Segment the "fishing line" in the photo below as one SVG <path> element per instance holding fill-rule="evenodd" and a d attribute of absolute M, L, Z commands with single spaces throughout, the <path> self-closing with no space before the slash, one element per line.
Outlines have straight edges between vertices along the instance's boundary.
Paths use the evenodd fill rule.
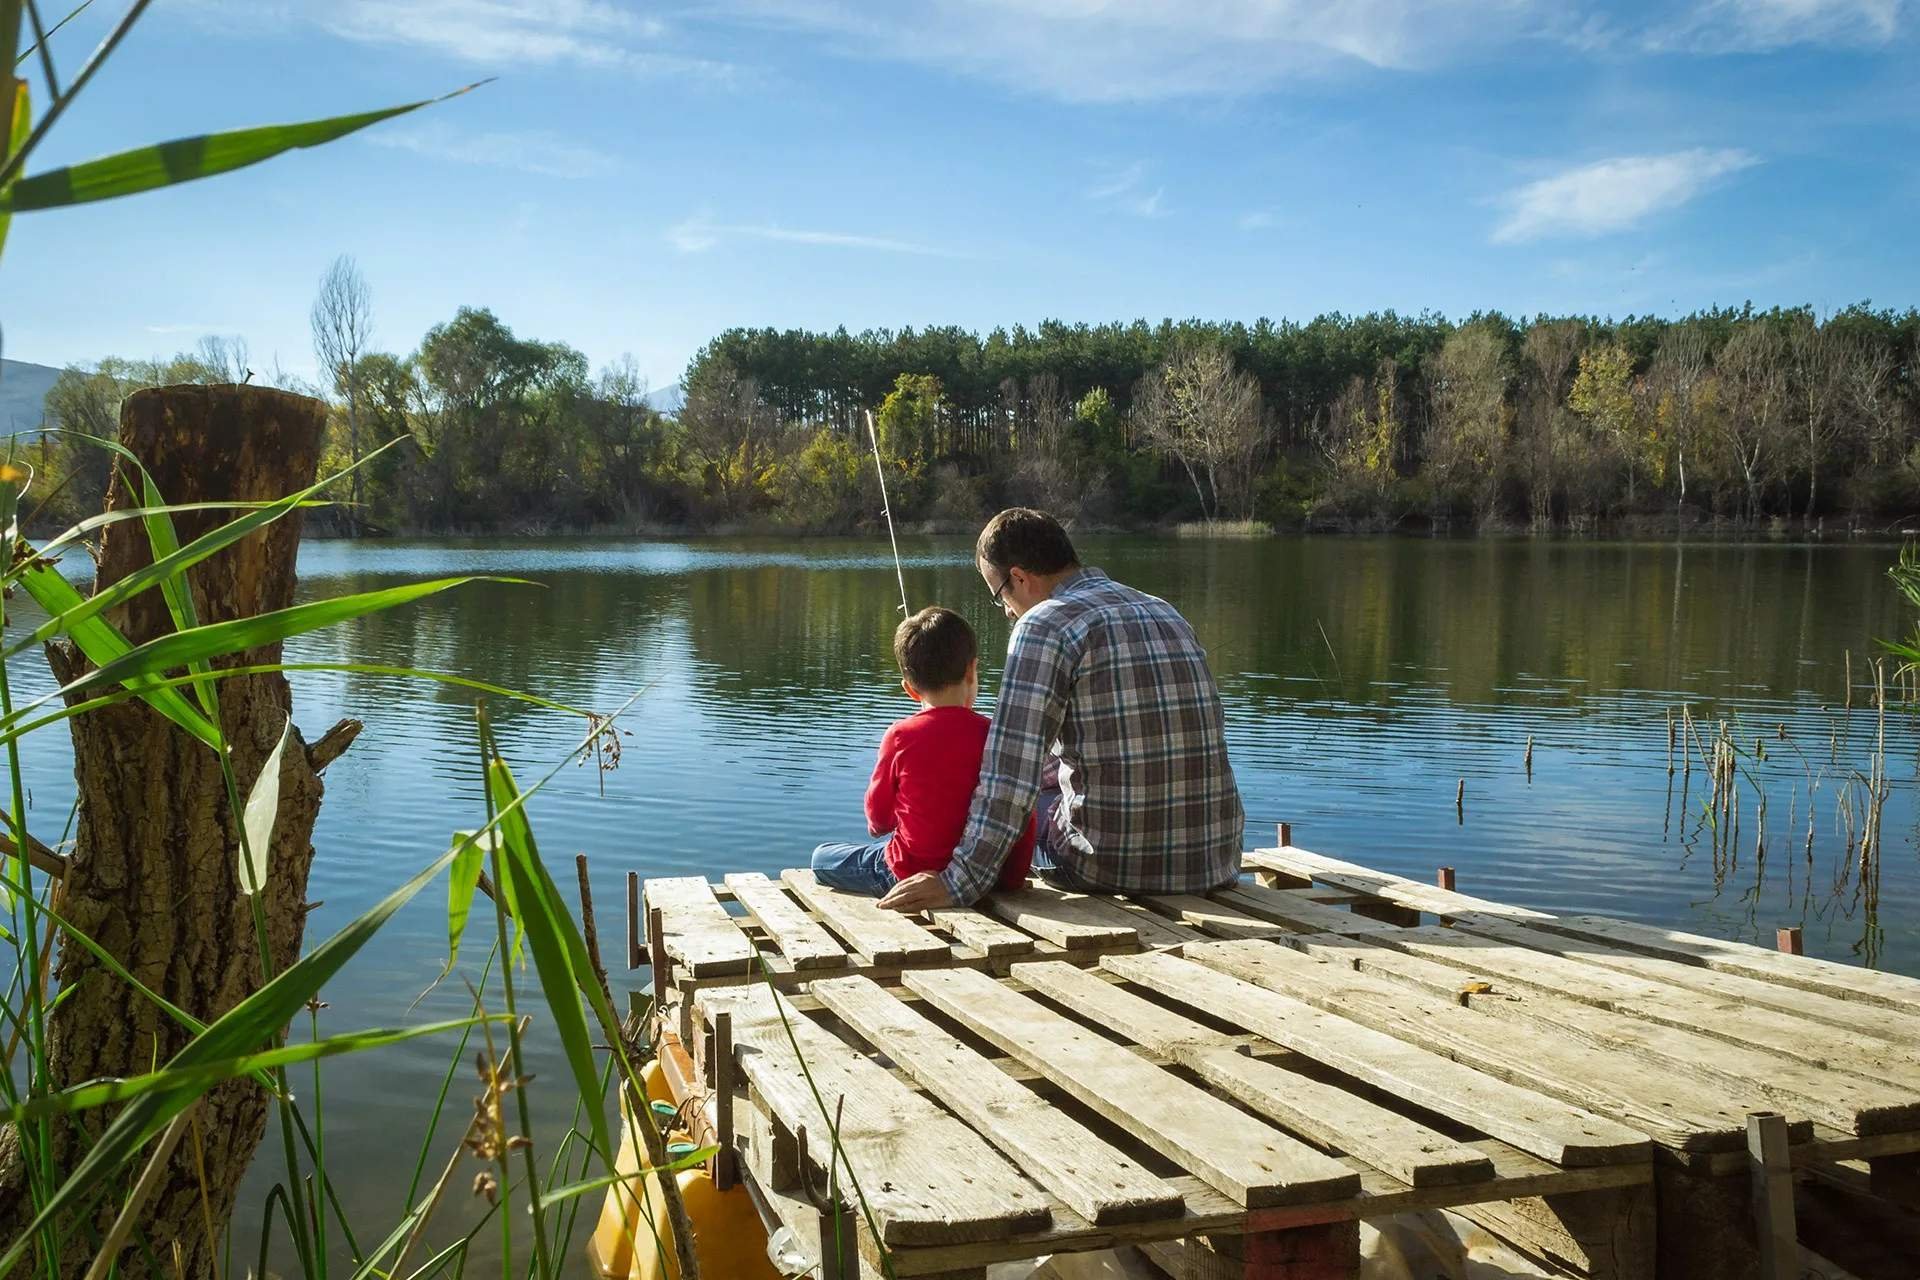
<path fill-rule="evenodd" d="M 900 609 L 903 617 L 911 614 L 904 584 L 904 576 L 887 491 L 881 455 L 878 446 L 873 416 L 870 411 L 863 410 L 879 481 L 883 504 L 883 514 L 887 524 L 901 597 Z"/>

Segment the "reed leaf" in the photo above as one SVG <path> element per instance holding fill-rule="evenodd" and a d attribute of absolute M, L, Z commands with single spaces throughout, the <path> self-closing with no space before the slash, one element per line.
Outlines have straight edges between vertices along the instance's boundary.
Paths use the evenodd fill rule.
<path fill-rule="evenodd" d="M 174 688 L 159 686 L 152 675 L 133 674 L 123 681 L 129 692 L 147 702 L 155 710 L 210 747 L 220 751 L 223 739 L 217 727 Z M 74 643 L 96 667 L 95 674 L 135 651 L 130 642 L 104 618 L 84 615 L 64 629 Z M 75 611 L 84 602 L 77 589 L 45 561 L 27 565 L 17 582 L 50 616 Z M 52 700 L 52 694 L 18 708 L 8 720 L 13 720 L 29 710 Z M 0 720 L 0 734 L 10 726 Z"/>
<path fill-rule="evenodd" d="M 473 898 L 476 892 L 484 858 L 490 852 L 497 837 L 491 833 L 483 837 L 471 832 L 455 832 L 456 848 L 449 880 L 448 921 L 449 953 L 445 968 L 435 982 L 435 986 L 453 971 L 470 914 Z"/>
<path fill-rule="evenodd" d="M 505 1015 L 483 1015 L 398 1029 L 378 1028 L 285 1045 L 279 1048 L 182 1068 L 171 1067 L 129 1078 L 95 1080 L 31 1099 L 12 1109 L 0 1109 L 0 1123 L 33 1120 L 81 1111 L 133 1099 L 159 1090 L 186 1089 L 199 1094 L 229 1079 L 347 1053 L 367 1051 L 426 1036 L 461 1030 L 483 1021 L 505 1022 Z"/>
<path fill-rule="evenodd" d="M 206 178 L 259 163 L 292 150 L 323 145 L 380 122 L 456 97 L 487 82 L 482 80 L 438 97 L 387 108 L 296 123 L 264 126 L 200 135 L 149 145 L 19 179 L 0 192 L 0 212 L 25 212 L 70 206 L 129 195 Z"/>
<path fill-rule="evenodd" d="M 497 821 L 504 877 L 510 884 L 516 919 L 523 926 L 545 998 L 578 1090 L 586 1097 L 599 1097 L 599 1074 L 594 1065 L 593 1039 L 580 996 L 599 987 L 562 898 L 544 868 L 511 771 L 489 742 L 488 787 L 501 813 Z M 613 1172 L 614 1151 L 602 1106 L 587 1108 L 594 1141 L 609 1171 Z"/>
<path fill-rule="evenodd" d="M 24 145 L 30 133 L 31 115 L 30 93 L 28 81 L 23 78 L 12 78 L 13 90 L 8 114 L 9 120 L 7 155 L 11 155 Z M 3 251 L 11 219 L 10 213 L 0 211 L 0 251 Z"/>
<path fill-rule="evenodd" d="M 239 850 L 239 878 L 243 891 L 251 896 L 267 884 L 271 841 L 279 806 L 283 755 L 293 727 L 289 716 L 275 745 L 265 761 L 245 803 L 241 828 L 242 839 Z"/>
<path fill-rule="evenodd" d="M 200 659 L 249 650 L 345 621 L 392 608 L 478 580 L 531 586 L 526 580 L 483 575 L 469 575 L 417 583 L 323 600 L 165 635 L 128 650 L 55 691 L 31 701 L 0 722 L 0 739 L 14 731 L 24 714 L 60 697 L 72 700 L 105 687 L 146 680 L 150 687 L 167 671 Z M 198 716 L 175 691 L 155 687 L 156 696 L 170 692 L 175 703 Z M 48 570 L 34 578 L 65 580 Z M 218 748 L 217 730 L 209 741 Z M 136 686 L 134 691 L 146 697 L 145 690 Z"/>
<path fill-rule="evenodd" d="M 399 908 L 414 897 L 449 864 L 451 850 L 205 1028 L 168 1062 L 169 1069 L 185 1070 L 248 1055 L 264 1044 L 356 954 Z M 33 1222 L 0 1256 L 0 1277 L 9 1273 L 39 1233 L 66 1211 L 94 1199 L 108 1188 L 112 1176 L 200 1094 L 191 1087 L 177 1086 L 148 1092 L 128 1102 L 57 1189 L 41 1202 Z"/>

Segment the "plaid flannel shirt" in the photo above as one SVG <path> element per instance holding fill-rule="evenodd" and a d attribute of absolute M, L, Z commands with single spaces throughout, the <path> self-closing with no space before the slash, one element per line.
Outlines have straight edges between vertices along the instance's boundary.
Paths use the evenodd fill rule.
<path fill-rule="evenodd" d="M 1049 757 L 1056 757 L 1060 795 L 1051 831 L 1038 833 L 1040 842 L 1062 868 L 1086 882 L 1117 892 L 1194 892 L 1233 882 L 1238 877 L 1245 817 L 1226 750 L 1222 705 L 1202 649 L 1187 621 L 1167 602 L 1115 582 L 1098 569 L 1084 569 L 1059 583 L 1051 597 L 1019 618 L 1011 633 L 1005 671 L 964 833 L 942 878 L 955 904 L 973 903 L 993 887 L 1000 867 L 1032 810 Z"/>

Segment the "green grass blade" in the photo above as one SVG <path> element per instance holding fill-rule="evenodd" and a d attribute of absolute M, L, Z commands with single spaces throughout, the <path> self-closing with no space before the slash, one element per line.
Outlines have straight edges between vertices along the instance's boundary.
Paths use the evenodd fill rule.
<path fill-rule="evenodd" d="M 12 155 L 22 147 L 30 134 L 31 114 L 30 94 L 28 81 L 23 78 L 13 78 L 9 76 L 12 80 L 13 89 L 7 114 L 10 120 L 6 155 Z M 0 210 L 0 252 L 4 252 L 4 247 L 11 220 L 11 214 Z"/>
<path fill-rule="evenodd" d="M 488 787 L 501 811 L 498 823 L 506 879 L 512 882 L 516 916 L 523 926 L 547 1004 L 576 1084 L 583 1096 L 598 1097 L 599 1074 L 594 1063 L 593 1040 L 581 998 L 586 988 L 599 986 L 590 969 L 579 968 L 575 949 L 568 944 L 567 935 L 574 932 L 571 918 L 552 881 L 540 863 L 537 847 L 517 786 L 505 761 L 492 751 L 488 766 Z M 602 1107 L 587 1108 L 595 1144 L 612 1173 L 613 1150 Z"/>
<path fill-rule="evenodd" d="M 663 1166 L 644 1166 L 636 1172 L 605 1175 L 590 1180 L 573 1183 L 550 1190 L 540 1197 L 542 1208 L 546 1209 L 578 1196 L 609 1187 L 617 1183 L 661 1172 L 674 1172 L 704 1163 L 719 1150 L 718 1146 L 706 1146 L 687 1153 Z"/>
<path fill-rule="evenodd" d="M 456 963 L 460 945 L 467 925 L 483 862 L 495 838 L 491 835 L 483 839 L 470 832 L 456 832 L 456 840 L 458 844 L 449 881 L 448 923 L 449 935 L 449 954 L 445 968 L 436 983 L 451 974 Z"/>
<path fill-rule="evenodd" d="M 460 1030 L 482 1021 L 505 1022 L 505 1015 L 485 1015 L 396 1029 L 379 1028 L 291 1044 L 275 1049 L 187 1067 L 171 1067 L 129 1078 L 90 1081 L 58 1092 L 33 1097 L 16 1108 L 0 1110 L 0 1124 L 67 1114 L 133 1099 L 158 1091 L 187 1089 L 197 1095 L 231 1078 L 348 1053 L 369 1051 L 416 1038 Z"/>
<path fill-rule="evenodd" d="M 51 559 L 83 540 L 86 535 L 113 524 L 135 519 L 144 520 L 155 514 L 213 510 L 261 510 L 276 504 L 269 502 L 250 502 L 231 501 L 169 504 L 157 508 L 144 506 L 114 509 L 86 518 L 51 538 L 31 554 L 37 559 Z M 301 507 L 321 507 L 334 505 L 326 500 L 309 500 L 301 502 Z M 13 575 L 9 570 L 6 580 L 11 581 Z"/>
<path fill-rule="evenodd" d="M 0 211 L 21 212 L 58 208 L 134 194 L 201 179 L 256 164 L 292 150 L 326 144 L 377 123 L 468 92 L 484 80 L 441 96 L 388 108 L 297 123 L 265 126 L 202 135 L 154 144 L 16 180 L 6 192 L 0 192 Z"/>
<path fill-rule="evenodd" d="M 194 661 L 254 649 L 301 634 L 388 609 L 479 580 L 533 586 L 525 580 L 481 575 L 469 575 L 416 583 L 318 601 L 166 635 L 132 648 L 66 685 L 19 708 L 0 725 L 0 736 L 14 729 L 24 713 L 60 697 L 70 700 L 114 685 L 145 680 L 151 684 L 165 677 L 164 673 Z M 183 698 L 173 691 L 174 702 L 187 707 Z"/>
<path fill-rule="evenodd" d="M 174 688 L 158 686 L 152 674 L 133 674 L 123 680 L 126 688 L 183 729 L 216 750 L 221 750 L 222 738 L 217 727 Z M 108 621 L 96 615 L 83 617 L 67 628 L 67 633 L 96 668 L 95 674 L 134 653 L 134 646 Z M 20 586 L 50 615 L 73 612 L 84 602 L 76 588 L 48 564 L 38 561 L 26 567 L 18 581 Z M 18 708 L 15 717 L 58 696 L 48 695 Z M 109 683 L 123 683 L 119 678 Z"/>

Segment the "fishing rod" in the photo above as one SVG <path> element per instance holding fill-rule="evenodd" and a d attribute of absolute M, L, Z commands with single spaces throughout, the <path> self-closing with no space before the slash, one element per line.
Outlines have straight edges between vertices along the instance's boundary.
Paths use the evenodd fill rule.
<path fill-rule="evenodd" d="M 877 441 L 877 435 L 871 411 L 863 410 L 879 481 L 883 505 L 883 514 L 887 524 L 901 597 L 900 609 L 903 617 L 911 614 L 904 583 L 904 574 L 888 497 L 882 460 Z"/>

